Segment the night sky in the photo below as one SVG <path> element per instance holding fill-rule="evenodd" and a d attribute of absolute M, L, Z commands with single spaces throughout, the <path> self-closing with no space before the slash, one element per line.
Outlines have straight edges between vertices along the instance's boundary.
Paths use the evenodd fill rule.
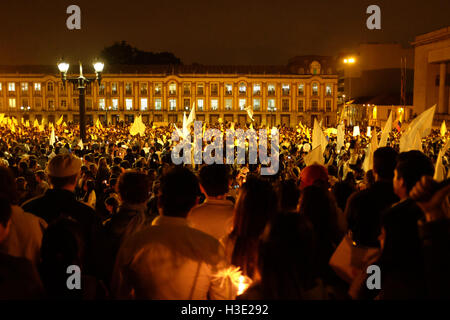
<path fill-rule="evenodd" d="M 73 63 L 80 59 L 87 63 L 97 56 L 103 47 L 111 44 L 115 41 L 125 40 L 142 50 L 151 51 L 171 51 L 185 63 L 222 64 L 284 65 L 290 57 L 308 54 L 332 55 L 363 42 L 399 42 L 407 45 L 417 35 L 450 25 L 450 0 L 415 1 L 411 0 L 276 0 L 272 1 L 260 0 L 194 0 L 190 1 L 170 0 L 24 0 L 2 0 L 0 6 L 0 65 L 13 64 L 54 64 L 58 57 L 64 56 Z M 373 31 L 366 29 L 366 9 L 371 3 L 381 6 L 382 30 Z M 81 7 L 81 30 L 67 30 L 66 25 L 66 7 L 74 3 Z"/>

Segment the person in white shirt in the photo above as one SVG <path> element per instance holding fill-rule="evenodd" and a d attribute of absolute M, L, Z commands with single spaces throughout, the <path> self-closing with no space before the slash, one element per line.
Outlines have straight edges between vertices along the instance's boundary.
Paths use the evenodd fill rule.
<path fill-rule="evenodd" d="M 228 165 L 213 164 L 202 167 L 199 174 L 200 180 L 200 190 L 206 195 L 206 200 L 201 204 L 193 208 L 190 212 L 187 219 L 193 227 L 206 233 L 214 237 L 219 240 L 225 236 L 231 231 L 233 219 L 234 205 L 232 201 L 226 199 L 231 179 Z"/>
<path fill-rule="evenodd" d="M 214 238 L 189 226 L 186 217 L 188 213 L 198 200 L 199 190 L 197 178 L 188 168 L 176 167 L 167 172 L 162 178 L 158 203 L 160 215 L 153 221 L 152 225 L 132 235 L 125 240 L 120 249 L 117 257 L 112 280 L 112 291 L 116 299 L 190 300 L 221 299 L 235 299 L 237 289 L 227 271 L 230 267 L 227 263 L 222 245 Z"/>

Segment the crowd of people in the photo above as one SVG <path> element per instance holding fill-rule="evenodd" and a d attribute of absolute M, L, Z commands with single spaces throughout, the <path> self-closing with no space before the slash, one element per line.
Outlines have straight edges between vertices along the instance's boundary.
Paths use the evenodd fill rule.
<path fill-rule="evenodd" d="M 450 272 L 450 232 L 449 179 L 433 180 L 438 154 L 448 138 L 435 130 L 422 140 L 422 151 L 399 152 L 400 131 L 395 129 L 390 133 L 387 145 L 373 152 L 373 169 L 365 171 L 363 165 L 371 138 L 362 133 L 355 136 L 347 129 L 343 148 L 337 149 L 336 135 L 329 134 L 323 156 L 325 165 L 305 163 L 305 157 L 311 149 L 311 129 L 280 127 L 279 170 L 275 175 L 260 175 L 261 164 L 196 164 L 174 165 L 171 159 L 173 126 L 156 127 L 148 126 L 144 135 L 130 135 L 129 125 L 89 126 L 87 141 L 80 141 L 78 125 L 72 124 L 44 128 L 20 125 L 13 130 L 8 126 L 0 126 L 0 293 L 0 299 L 170 299 L 184 300 L 227 299 L 312 299 L 316 300 L 449 298 Z M 374 289 L 367 286 L 369 265 L 378 265 L 381 271 L 381 286 Z M 69 287 L 69 266 L 79 266 L 81 289 Z M 450 157 L 448 151 L 441 160 L 448 178 Z M 226 123 L 210 126 L 224 130 L 232 124 Z M 52 129 L 57 137 L 51 141 Z"/>

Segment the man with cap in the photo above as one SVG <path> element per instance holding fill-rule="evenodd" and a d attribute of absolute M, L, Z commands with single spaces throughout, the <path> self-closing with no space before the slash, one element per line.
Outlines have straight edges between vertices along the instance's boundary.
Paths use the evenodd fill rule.
<path fill-rule="evenodd" d="M 22 206 L 25 211 L 33 214 L 43 219 L 49 224 L 62 217 L 70 218 L 80 223 L 85 231 L 87 237 L 90 238 L 92 230 L 95 226 L 96 218 L 96 213 L 92 208 L 76 199 L 74 191 L 76 186 L 82 163 L 81 159 L 71 154 L 59 154 L 49 161 L 46 171 L 51 187 L 42 195 L 25 202 Z"/>

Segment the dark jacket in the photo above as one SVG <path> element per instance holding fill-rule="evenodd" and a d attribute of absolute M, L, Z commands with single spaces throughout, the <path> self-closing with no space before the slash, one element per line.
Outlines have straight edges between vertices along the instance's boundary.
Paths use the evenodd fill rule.
<path fill-rule="evenodd" d="M 385 238 L 383 251 L 378 264 L 382 273 L 381 282 L 381 299 L 420 299 L 426 296 L 425 278 L 424 269 L 424 259 L 422 249 L 422 244 L 419 236 L 417 224 L 419 220 L 423 218 L 425 214 L 412 199 L 407 199 L 398 203 L 384 213 L 382 217 L 382 224 L 385 230 Z"/>
<path fill-rule="evenodd" d="M 381 215 L 383 211 L 389 208 L 395 203 L 399 201 L 393 190 L 392 182 L 386 182 L 378 181 L 371 188 L 353 193 L 348 199 L 345 212 L 349 229 L 352 233 L 352 240 L 361 245 L 371 247 L 379 247 L 378 237 L 381 232 Z"/>
<path fill-rule="evenodd" d="M 93 257 L 92 245 L 95 241 L 98 226 L 100 223 L 94 210 L 87 205 L 77 200 L 74 193 L 67 190 L 59 189 L 49 189 L 42 195 L 25 202 L 22 206 L 25 212 L 29 212 L 43 219 L 49 224 L 62 217 L 70 218 L 78 222 L 82 225 L 85 241 L 86 263 L 86 272 L 90 274 L 93 270 Z"/>
<path fill-rule="evenodd" d="M 0 253 L 0 300 L 8 300 L 39 299 L 43 298 L 44 291 L 43 286 L 38 273 L 36 269 L 30 261 L 23 258 L 19 258 Z"/>
<path fill-rule="evenodd" d="M 422 242 L 423 255 L 425 264 L 425 275 L 427 290 L 427 297 L 434 299 L 450 299 L 450 246 L 450 219 L 440 220 L 419 224 L 419 235 Z"/>

